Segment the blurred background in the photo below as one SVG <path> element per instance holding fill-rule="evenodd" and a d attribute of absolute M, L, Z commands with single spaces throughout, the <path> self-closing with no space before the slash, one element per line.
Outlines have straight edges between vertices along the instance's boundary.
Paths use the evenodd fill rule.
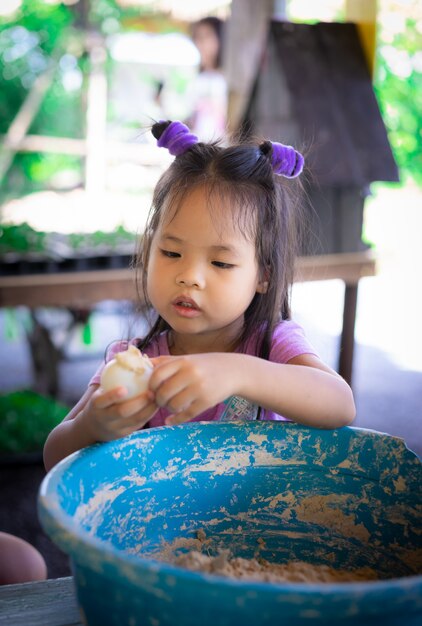
<path fill-rule="evenodd" d="M 341 55 L 330 66 L 339 90 L 337 117 L 352 103 L 341 137 L 349 148 L 361 133 L 364 151 L 355 155 L 340 146 L 331 153 L 345 170 L 359 168 L 360 153 L 366 168 L 389 161 L 381 175 L 359 175 L 351 210 L 358 238 L 322 245 L 320 254 L 371 252 L 376 263 L 375 275 L 359 280 L 352 382 L 358 412 L 355 425 L 401 436 L 413 451 L 422 454 L 422 296 L 422 6 L 418 0 L 318 0 L 255 1 L 247 0 L 0 0 L 0 459 L 2 463 L 2 489 L 7 489 L 12 471 L 25 494 L 24 474 L 18 474 L 17 464 L 31 468 L 35 483 L 27 499 L 8 494 L 7 502 L 33 516 L 35 493 L 43 472 L 40 453 L 45 436 L 82 394 L 108 343 L 137 329 L 141 333 L 144 325 L 130 299 L 120 299 L 106 292 L 91 305 L 44 306 L 38 298 L 35 278 L 128 268 L 136 239 L 142 232 L 155 183 L 171 157 L 157 149 L 149 131 L 152 121 L 169 118 L 188 121 L 205 140 L 239 130 L 246 121 L 256 130 L 284 127 L 283 136 L 271 138 L 287 142 L 298 139 L 317 154 L 325 139 L 318 132 L 324 121 L 315 116 L 308 133 L 305 123 L 306 111 L 298 99 L 305 90 L 310 111 L 324 108 L 324 76 L 315 88 L 304 79 L 293 81 L 304 48 L 303 33 L 319 37 L 315 55 L 306 58 L 317 65 L 331 45 L 343 45 L 345 67 Z M 324 360 L 337 368 L 344 302 L 344 280 L 338 279 L 295 283 L 292 296 L 293 311 Z M 18 304 L 9 306 L 8 293 L 16 282 L 25 286 Z M 17 525 L 9 509 L 0 511 L 0 522 L 6 531 Z M 271 71 L 280 76 L 279 93 L 270 96 Z M 357 24 L 357 35 L 341 29 L 349 22 Z M 293 117 L 269 111 L 274 102 Z M 20 535 L 34 539 L 23 520 Z M 47 540 L 37 528 L 39 543 L 47 552 Z M 211 16 L 215 20 L 198 28 L 198 20 Z M 343 32 L 349 33 L 350 47 L 344 43 Z M 280 32 L 292 47 L 284 49 Z M 65 571 L 52 563 L 53 574 Z M 347 231 L 349 222 L 334 227 Z"/>

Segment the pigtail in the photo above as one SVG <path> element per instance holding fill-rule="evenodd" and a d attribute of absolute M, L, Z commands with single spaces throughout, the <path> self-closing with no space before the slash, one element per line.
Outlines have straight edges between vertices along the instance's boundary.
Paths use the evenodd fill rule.
<path fill-rule="evenodd" d="M 303 169 L 304 163 L 304 156 L 291 146 L 282 144 L 277 142 L 265 141 L 259 145 L 260 153 L 270 159 L 273 170 L 275 174 L 281 175 L 287 178 L 294 178 L 300 175 Z"/>
<path fill-rule="evenodd" d="M 174 156 L 179 156 L 191 148 L 191 147 L 199 142 L 198 137 L 190 131 L 190 130 L 186 125 L 179 121 L 161 120 L 153 125 L 151 129 L 152 134 L 157 140 L 157 146 L 167 148 L 170 153 Z"/>

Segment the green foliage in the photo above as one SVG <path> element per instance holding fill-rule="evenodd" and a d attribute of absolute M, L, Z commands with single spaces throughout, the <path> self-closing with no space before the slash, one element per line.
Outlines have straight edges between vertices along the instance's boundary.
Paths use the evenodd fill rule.
<path fill-rule="evenodd" d="M 83 255 L 90 256 L 101 253 L 127 253 L 128 249 L 132 252 L 138 238 L 136 234 L 127 230 L 121 225 L 111 232 L 97 231 L 90 233 L 72 233 L 68 235 L 53 233 L 47 233 L 36 230 L 26 223 L 17 224 L 0 224 L 0 256 L 11 252 L 20 253 L 23 257 L 25 253 L 44 253 L 47 257 L 50 251 L 54 250 L 56 241 L 60 240 L 61 245 L 68 247 L 69 253 L 74 252 Z"/>
<path fill-rule="evenodd" d="M 120 24 L 124 10 L 113 0 L 91 0 L 90 7 L 89 18 L 91 23 L 98 26 L 99 29 L 105 34 L 110 34 L 114 33 L 120 29 Z"/>
<path fill-rule="evenodd" d="M 55 175 L 66 170 L 75 170 L 79 172 L 81 168 L 81 158 L 64 155 L 60 155 L 45 153 L 18 153 L 15 157 L 13 165 L 10 170 L 6 179 L 2 181 L 0 201 L 23 196 L 27 194 L 45 190 L 52 187 L 51 183 Z"/>
<path fill-rule="evenodd" d="M 10 123 L 28 91 L 38 76 L 44 72 L 49 65 L 51 53 L 55 48 L 62 33 L 70 24 L 73 19 L 68 7 L 46 4 L 40 0 L 23 0 L 22 6 L 12 21 L 0 17 L 0 132 L 6 132 Z"/>
<path fill-rule="evenodd" d="M 53 65 L 55 69 L 54 79 L 42 102 L 40 109 L 36 114 L 29 130 L 30 134 L 75 137 L 83 137 L 84 133 L 82 104 L 83 68 L 84 58 L 78 58 L 81 48 L 79 41 L 80 35 L 70 29 L 75 18 L 68 6 L 46 3 L 42 0 L 23 0 L 20 10 L 10 18 L 0 18 L 0 133 L 5 133 L 28 95 L 37 78 Z M 64 169 L 81 171 L 81 159 L 53 154 L 29 154 L 21 153 L 16 155 L 6 178 L 2 180 L 0 202 L 51 187 L 52 178 Z M 65 48 L 71 40 L 72 53 L 66 52 Z"/>
<path fill-rule="evenodd" d="M 404 31 L 396 35 L 393 41 L 388 45 L 380 44 L 378 51 L 377 66 L 374 86 L 384 121 L 386 125 L 393 152 L 402 174 L 412 177 L 418 184 L 422 186 L 422 71 L 420 57 L 422 46 L 422 34 L 415 20 L 408 19 Z"/>
<path fill-rule="evenodd" d="M 32 252 L 40 252 L 44 250 L 45 240 L 45 233 L 37 231 L 31 228 L 27 223 L 16 225 L 0 225 L 0 255 L 11 252 L 16 252 L 23 253 L 31 251 Z"/>
<path fill-rule="evenodd" d="M 21 391 L 0 396 L 0 453 L 21 453 L 38 451 L 42 450 L 47 437 L 53 428 L 60 423 L 68 412 L 69 408 L 47 397 L 42 396 L 32 391 Z"/>
<path fill-rule="evenodd" d="M 127 244 L 134 245 L 137 240 L 137 235 L 132 232 L 128 231 L 121 225 L 112 232 L 96 231 L 92 233 L 70 233 L 68 236 L 68 242 L 74 250 L 92 250 L 99 247 L 106 247 L 109 251 L 118 250 L 119 246 L 124 246 Z"/>

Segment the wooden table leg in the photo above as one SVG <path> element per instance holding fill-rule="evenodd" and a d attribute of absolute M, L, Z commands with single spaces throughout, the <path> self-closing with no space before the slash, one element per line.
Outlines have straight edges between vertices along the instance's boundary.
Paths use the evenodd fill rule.
<path fill-rule="evenodd" d="M 358 284 L 346 284 L 345 287 L 344 301 L 343 320 L 338 366 L 338 372 L 351 386 L 352 380 L 352 372 L 353 366 L 355 323 L 357 306 Z"/>
<path fill-rule="evenodd" d="M 31 310 L 32 328 L 27 332 L 27 336 L 30 350 L 34 381 L 34 388 L 36 392 L 55 398 L 58 396 L 59 386 L 59 365 L 61 358 L 61 352 L 55 345 L 52 339 L 49 329 L 39 321 L 36 314 L 36 310 Z"/>

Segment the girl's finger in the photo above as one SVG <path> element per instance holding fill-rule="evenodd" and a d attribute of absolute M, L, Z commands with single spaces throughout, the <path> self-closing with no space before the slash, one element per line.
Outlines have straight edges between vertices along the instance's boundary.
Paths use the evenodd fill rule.
<path fill-rule="evenodd" d="M 137 430 L 141 429 L 152 419 L 159 409 L 155 404 L 154 404 L 150 406 L 148 411 L 145 409 L 142 413 L 139 420 L 138 421 L 137 426 Z"/>
<path fill-rule="evenodd" d="M 165 404 L 161 405 L 157 399 L 157 404 L 160 406 L 165 406 L 166 409 L 172 413 L 176 414 L 182 411 L 186 411 L 192 404 L 196 398 L 193 396 L 192 391 L 189 387 L 185 387 L 187 388 L 182 389 L 177 393 L 169 398 L 169 399 Z"/>
<path fill-rule="evenodd" d="M 165 421 L 166 425 L 176 425 L 190 421 L 204 411 L 206 407 L 201 402 L 197 401 L 191 404 L 187 409 L 180 412 L 174 415 L 167 417 Z"/>
<path fill-rule="evenodd" d="M 118 432 L 120 436 L 124 436 L 142 428 L 155 414 L 159 408 L 152 401 L 142 409 L 142 410 L 127 417 L 120 416 L 118 417 L 114 416 L 109 422 L 109 429 L 115 432 Z"/>
<path fill-rule="evenodd" d="M 185 413 L 181 412 L 181 413 L 170 416 L 172 417 L 167 417 L 165 421 L 165 424 L 171 426 L 178 425 L 189 421 L 194 418 L 186 417 Z"/>
<path fill-rule="evenodd" d="M 188 388 L 189 382 L 183 374 L 176 373 L 176 374 L 162 383 L 162 384 L 155 393 L 155 400 L 158 406 L 166 407 L 175 413 L 179 405 L 173 403 L 180 394 L 184 394 L 184 398 L 188 394 L 192 396 L 192 391 L 189 393 Z M 186 399 L 194 400 L 191 397 Z"/>
<path fill-rule="evenodd" d="M 109 407 L 121 401 L 126 396 L 128 392 L 126 388 L 122 386 L 120 386 L 105 393 L 99 392 L 101 393 L 96 392 L 92 397 L 92 402 L 93 406 L 97 409 L 104 409 Z"/>
<path fill-rule="evenodd" d="M 165 381 L 173 376 L 180 370 L 180 361 L 177 357 L 173 357 L 169 360 L 167 360 L 155 366 L 152 373 L 149 383 L 149 389 L 156 393 L 159 388 Z"/>
<path fill-rule="evenodd" d="M 114 406 L 113 409 L 117 417 L 125 419 L 132 416 L 137 414 L 141 411 L 149 404 L 153 401 L 154 397 L 154 393 L 147 391 L 135 397 L 129 399 Z"/>

